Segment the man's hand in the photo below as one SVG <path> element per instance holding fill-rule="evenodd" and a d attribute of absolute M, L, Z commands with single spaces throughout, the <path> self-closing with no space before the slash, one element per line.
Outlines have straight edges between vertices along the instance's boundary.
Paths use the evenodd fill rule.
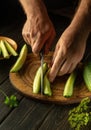
<path fill-rule="evenodd" d="M 43 46 L 46 46 L 44 47 L 45 49 L 45 53 L 49 53 L 48 52 L 51 46 L 52 42 L 54 39 L 55 35 L 55 31 L 53 25 L 50 20 L 46 13 L 43 10 L 40 14 L 40 12 L 35 14 L 36 15 L 32 15 L 28 18 L 27 19 L 22 32 L 24 40 L 30 45 L 31 45 L 33 53 L 39 53 Z"/>
<path fill-rule="evenodd" d="M 53 57 L 52 66 L 50 70 L 49 77 L 50 81 L 52 82 L 58 74 L 59 75 L 61 76 L 67 73 L 71 73 L 76 67 L 77 65 L 81 60 L 83 56 L 85 51 L 86 45 L 87 36 L 82 32 L 81 33 L 79 29 L 77 29 L 73 28 L 69 26 L 64 32 L 60 38 L 56 46 L 56 47 Z"/>
<path fill-rule="evenodd" d="M 22 33 L 24 39 L 32 48 L 32 52 L 36 54 L 40 52 L 40 51 L 43 47 L 44 45 L 44 49 L 45 53 L 49 53 L 48 52 L 51 46 L 53 39 L 54 41 L 55 34 L 55 30 L 51 21 L 48 15 L 47 10 L 42 0 L 19 0 L 21 4 L 22 5 L 26 15 L 27 19 L 25 23 L 23 28 Z"/>
<path fill-rule="evenodd" d="M 58 74 L 61 75 L 63 75 L 67 73 L 71 73 L 76 67 L 79 62 L 80 62 L 83 57 L 85 50 L 86 46 L 86 42 L 88 37 L 91 30 L 91 7 L 91 0 L 82 0 L 74 17 L 71 23 L 67 29 L 64 32 L 60 38 L 56 46 L 56 47 L 53 58 L 52 65 L 51 70 L 50 68 L 49 78 L 51 82 L 53 81 Z"/>

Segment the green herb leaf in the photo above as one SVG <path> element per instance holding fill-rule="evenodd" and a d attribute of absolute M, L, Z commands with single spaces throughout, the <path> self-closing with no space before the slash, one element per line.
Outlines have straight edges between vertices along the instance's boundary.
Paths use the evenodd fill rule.
<path fill-rule="evenodd" d="M 17 107 L 18 105 L 18 101 L 15 95 L 11 95 L 10 97 L 6 96 L 4 102 L 5 104 L 12 108 L 13 107 Z"/>

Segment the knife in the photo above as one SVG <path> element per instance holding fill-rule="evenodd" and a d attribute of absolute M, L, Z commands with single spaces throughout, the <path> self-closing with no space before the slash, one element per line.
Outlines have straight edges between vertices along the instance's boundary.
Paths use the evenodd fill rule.
<path fill-rule="evenodd" d="M 43 88 L 44 90 L 43 81 L 43 64 L 44 62 L 43 51 L 41 51 L 40 54 L 41 66 L 41 94 L 43 94 Z"/>

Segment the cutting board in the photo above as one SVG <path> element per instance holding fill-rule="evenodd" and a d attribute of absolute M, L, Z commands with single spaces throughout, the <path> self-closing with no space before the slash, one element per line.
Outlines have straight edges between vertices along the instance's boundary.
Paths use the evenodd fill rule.
<path fill-rule="evenodd" d="M 15 89 L 16 89 L 20 92 L 26 96 L 31 97 L 29 98 L 37 99 L 39 101 L 47 102 L 61 104 L 68 104 L 79 103 L 83 98 L 89 96 L 87 97 L 91 97 L 91 92 L 89 92 L 82 79 L 78 78 L 78 80 L 74 87 L 73 95 L 69 98 L 67 98 L 63 97 L 64 86 L 69 75 L 65 75 L 60 77 L 58 75 L 56 78 L 54 82 L 52 84 L 51 82 L 52 93 L 53 93 L 51 97 L 44 95 L 39 94 L 41 93 L 37 94 L 33 94 L 32 90 L 33 82 L 35 75 L 35 74 L 37 70 L 40 65 L 40 60 L 39 56 L 36 56 L 31 53 L 32 54 L 28 54 L 26 61 L 24 65 L 20 71 L 16 73 L 11 73 L 9 74 L 10 80 Z M 50 63 L 50 62 L 52 58 L 52 54 L 54 53 L 50 52 L 49 54 L 44 56 L 44 61 L 48 63 Z"/>

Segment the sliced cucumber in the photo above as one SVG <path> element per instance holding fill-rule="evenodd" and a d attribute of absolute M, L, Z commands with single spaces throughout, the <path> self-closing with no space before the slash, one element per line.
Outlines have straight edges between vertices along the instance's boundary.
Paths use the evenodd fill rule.
<path fill-rule="evenodd" d="M 3 40 L 0 41 L 0 46 L 1 52 L 4 58 L 8 59 L 10 56 L 5 45 Z"/>
<path fill-rule="evenodd" d="M 83 73 L 83 78 L 87 88 L 88 88 L 89 91 L 91 91 L 91 62 L 89 62 L 84 66 Z"/>
<path fill-rule="evenodd" d="M 33 93 L 37 93 L 35 94 L 39 93 L 41 86 L 41 65 L 36 72 L 35 77 L 33 83 Z M 44 75 L 48 68 L 46 63 L 44 63 L 43 66 L 43 75 Z"/>
<path fill-rule="evenodd" d="M 49 81 L 46 73 L 44 76 L 44 94 L 48 96 L 52 96 L 52 91 L 50 85 L 50 81 Z"/>
<path fill-rule="evenodd" d="M 8 52 L 12 55 L 15 56 L 19 55 L 18 54 L 15 50 L 8 42 L 4 40 L 4 42 Z"/>
<path fill-rule="evenodd" d="M 27 56 L 28 50 L 27 46 L 28 45 L 24 44 L 21 50 L 18 58 L 13 66 L 10 71 L 10 72 L 15 73 L 13 72 L 18 72 L 22 67 L 23 66 Z"/>
<path fill-rule="evenodd" d="M 69 76 L 66 82 L 64 89 L 63 96 L 67 98 L 72 96 L 73 92 L 74 84 L 77 76 L 77 72 L 75 71 L 73 71 Z"/>

